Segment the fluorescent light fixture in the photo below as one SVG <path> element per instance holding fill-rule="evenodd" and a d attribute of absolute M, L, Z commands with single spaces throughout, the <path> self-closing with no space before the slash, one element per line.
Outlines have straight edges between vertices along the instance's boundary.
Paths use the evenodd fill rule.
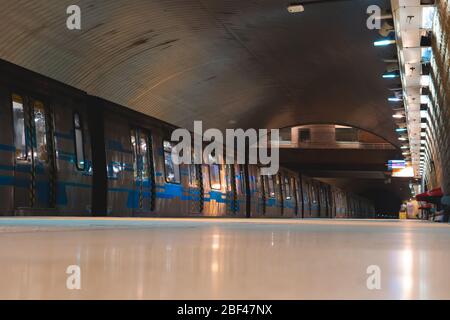
<path fill-rule="evenodd" d="M 426 87 L 430 85 L 430 76 L 428 75 L 422 75 L 420 81 L 421 86 Z"/>
<path fill-rule="evenodd" d="M 385 46 L 394 44 L 397 42 L 394 40 L 380 40 L 375 42 L 374 41 L 374 46 Z"/>
<path fill-rule="evenodd" d="M 414 177 L 414 171 L 413 167 L 409 166 L 402 169 L 396 170 L 393 171 L 392 176 L 393 177 Z"/>
<path fill-rule="evenodd" d="M 383 74 L 383 75 L 382 77 L 386 79 L 390 79 L 399 77 L 399 75 L 397 74 Z"/>
<path fill-rule="evenodd" d="M 433 23 L 435 12 L 435 7 L 433 6 L 426 6 L 428 7 L 423 7 L 422 12 L 422 28 L 425 29 L 430 29 L 433 27 Z"/>
<path fill-rule="evenodd" d="M 395 97 L 392 97 L 388 98 L 388 101 L 393 102 L 399 102 L 403 100 L 403 99 Z"/>
<path fill-rule="evenodd" d="M 304 6 L 300 4 L 292 4 L 287 7 L 288 12 L 293 14 L 296 13 L 300 13 L 305 11 Z"/>
<path fill-rule="evenodd" d="M 404 137 L 399 137 L 398 139 L 401 141 L 407 141 L 408 139 Z"/>
<path fill-rule="evenodd" d="M 396 132 L 406 132 L 407 130 L 407 128 L 398 128 L 397 127 Z"/>
<path fill-rule="evenodd" d="M 404 145 L 400 147 L 402 148 L 400 149 L 407 149 L 410 147 L 406 145 Z"/>
<path fill-rule="evenodd" d="M 421 94 L 420 99 L 421 104 L 428 104 L 429 100 L 429 97 L 426 95 L 422 95 Z"/>

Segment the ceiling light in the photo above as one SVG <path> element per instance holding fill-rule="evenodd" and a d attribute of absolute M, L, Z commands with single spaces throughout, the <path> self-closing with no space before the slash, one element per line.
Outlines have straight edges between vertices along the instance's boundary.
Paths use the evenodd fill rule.
<path fill-rule="evenodd" d="M 383 74 L 383 75 L 382 77 L 386 79 L 390 79 L 399 77 L 399 75 L 397 74 L 391 74 L 387 73 L 389 74 Z"/>
<path fill-rule="evenodd" d="M 374 42 L 374 46 L 385 46 L 393 44 L 397 43 L 396 42 L 395 40 L 381 40 Z"/>
<path fill-rule="evenodd" d="M 288 12 L 293 14 L 296 13 L 300 13 L 305 11 L 304 6 L 300 4 L 292 4 L 287 7 Z"/>

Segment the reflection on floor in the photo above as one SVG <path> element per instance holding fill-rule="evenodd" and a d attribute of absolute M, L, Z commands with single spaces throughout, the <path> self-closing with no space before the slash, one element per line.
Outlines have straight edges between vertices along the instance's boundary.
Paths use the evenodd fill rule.
<path fill-rule="evenodd" d="M 412 221 L 357 221 L 303 220 L 143 219 L 12 218 L 0 218 L 0 299 L 246 299 L 358 299 L 362 298 L 375 299 L 385 298 L 406 299 L 450 298 L 450 226 Z M 69 290 L 66 286 L 68 265 L 79 265 L 81 269 L 81 290 Z M 380 267 L 381 290 L 369 290 L 367 286 L 367 268 L 372 265 Z"/>

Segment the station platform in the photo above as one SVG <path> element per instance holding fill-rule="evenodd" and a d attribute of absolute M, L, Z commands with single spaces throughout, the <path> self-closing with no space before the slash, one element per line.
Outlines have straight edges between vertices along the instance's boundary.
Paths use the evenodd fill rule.
<path fill-rule="evenodd" d="M 263 299 L 450 299 L 450 279 L 448 272 L 450 265 L 450 225 L 406 220 L 295 220 L 181 219 L 0 218 L 0 299 Z M 80 266 L 81 290 L 69 290 L 66 285 L 69 265 Z M 367 285 L 368 266 L 379 266 L 381 289 L 370 290 Z"/>

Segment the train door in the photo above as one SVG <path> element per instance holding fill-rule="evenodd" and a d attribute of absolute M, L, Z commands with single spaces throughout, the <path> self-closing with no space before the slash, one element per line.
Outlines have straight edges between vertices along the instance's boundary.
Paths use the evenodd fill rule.
<path fill-rule="evenodd" d="M 279 175 L 272 176 L 265 176 L 264 180 L 265 190 L 265 215 L 268 217 L 278 217 L 282 215 L 282 200 L 283 202 L 281 191 L 281 187 L 279 179 Z"/>
<path fill-rule="evenodd" d="M 290 179 L 291 183 L 291 187 L 294 204 L 294 216 L 298 216 L 300 209 L 299 211 L 298 185 L 297 180 L 295 177 L 291 177 Z"/>
<path fill-rule="evenodd" d="M 145 130 L 138 128 L 133 128 L 131 131 L 131 144 L 133 155 L 133 168 L 134 174 L 133 195 L 133 214 L 137 215 L 154 211 L 155 194 L 154 189 L 155 184 L 154 177 L 154 166 L 152 154 L 153 154 L 152 150 L 151 135 Z"/>
<path fill-rule="evenodd" d="M 42 102 L 33 98 L 13 94 L 12 99 L 14 134 L 14 139 L 16 154 L 14 198 L 15 207 L 18 211 L 25 208 L 42 209 L 55 208 L 55 178 L 56 180 L 53 124 L 52 115 L 48 107 Z"/>
<path fill-rule="evenodd" d="M 304 202 L 303 189 L 303 180 L 301 175 L 299 173 L 295 179 L 296 184 L 297 200 L 297 214 L 300 218 L 304 218 L 304 212 L 305 206 Z"/>
<path fill-rule="evenodd" d="M 226 195 L 227 203 L 226 214 L 229 215 L 233 216 L 237 214 L 238 208 L 237 189 L 236 178 L 236 174 L 234 165 L 225 165 L 225 170 L 226 170 L 225 174 L 226 182 Z"/>
<path fill-rule="evenodd" d="M 267 176 L 263 175 L 261 175 L 258 171 L 259 183 L 258 206 L 258 210 L 255 214 L 258 216 L 265 216 L 266 212 L 266 208 L 267 202 L 266 204 L 267 196 L 267 187 L 268 189 L 267 182 Z"/>
<path fill-rule="evenodd" d="M 194 165 L 189 165 L 190 174 L 189 178 L 190 210 L 190 214 L 203 214 L 204 200 L 203 177 L 201 170 L 201 165 Z"/>
<path fill-rule="evenodd" d="M 281 189 L 283 213 L 284 216 L 289 217 L 295 216 L 295 201 L 293 197 L 293 191 L 291 183 L 291 179 L 287 173 L 282 175 L 280 173 Z"/>
<path fill-rule="evenodd" d="M 263 178 L 260 174 L 258 166 L 254 165 L 247 165 L 248 170 L 247 171 L 249 175 L 248 182 L 249 180 L 249 192 L 247 195 L 245 186 L 245 180 L 243 180 L 244 183 L 241 183 L 241 191 L 238 190 L 238 197 L 243 200 L 241 203 L 245 204 L 248 200 L 250 204 L 250 217 L 262 216 L 263 212 L 263 207 L 264 203 L 262 201 L 263 193 L 262 178 Z M 245 207 L 241 205 L 241 212 L 244 216 L 247 212 Z M 243 171 L 243 165 L 238 165 L 239 171 Z"/>
<path fill-rule="evenodd" d="M 247 197 L 251 197 L 251 195 L 246 193 L 248 192 L 246 183 L 247 179 L 245 177 L 246 172 L 244 169 L 244 165 L 240 164 L 235 165 L 236 185 L 236 206 L 237 212 L 239 216 L 245 217 L 247 213 Z"/>
<path fill-rule="evenodd" d="M 277 196 L 277 205 L 278 209 L 277 212 L 277 216 L 284 216 L 286 210 L 285 209 L 285 203 L 284 196 L 285 198 L 285 193 L 283 185 L 283 178 L 281 173 L 278 173 L 278 174 L 274 176 L 276 186 Z"/>
<path fill-rule="evenodd" d="M 311 217 L 318 218 L 316 217 L 320 217 L 320 206 L 318 190 L 316 183 L 315 184 L 312 180 L 310 184 L 311 200 Z"/>
<path fill-rule="evenodd" d="M 329 202 L 327 188 L 328 187 L 321 183 L 319 185 L 320 192 L 321 208 L 321 217 L 326 218 L 328 217 L 330 206 L 329 207 Z"/>
<path fill-rule="evenodd" d="M 311 215 L 311 211 L 310 207 L 311 205 L 309 184 L 308 179 L 302 176 L 301 179 L 302 189 L 301 187 L 302 195 L 303 207 L 302 218 L 308 217 L 308 219 Z"/>

